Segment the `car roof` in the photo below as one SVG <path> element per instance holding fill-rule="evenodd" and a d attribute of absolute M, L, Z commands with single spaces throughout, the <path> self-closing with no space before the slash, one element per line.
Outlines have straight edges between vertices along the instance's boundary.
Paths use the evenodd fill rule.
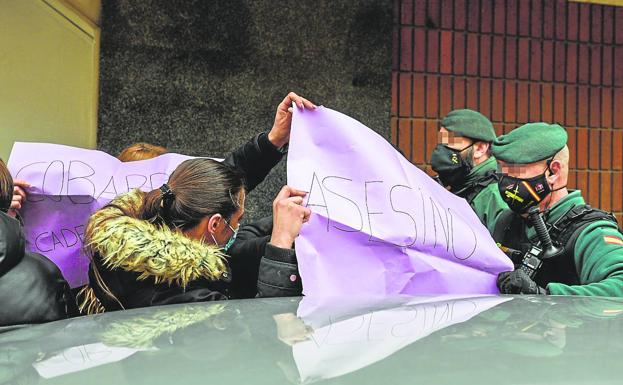
<path fill-rule="evenodd" d="M 0 370 L 0 382 L 83 384 L 124 384 L 227 383 L 280 384 L 325 383 L 358 384 L 432 383 L 439 384 L 474 383 L 485 384 L 620 383 L 619 365 L 623 350 L 623 299 L 597 297 L 517 296 L 444 296 L 413 297 L 319 298 L 272 298 L 172 305 L 113 312 L 28 327 L 0 334 L 0 349 L 4 358 Z"/>

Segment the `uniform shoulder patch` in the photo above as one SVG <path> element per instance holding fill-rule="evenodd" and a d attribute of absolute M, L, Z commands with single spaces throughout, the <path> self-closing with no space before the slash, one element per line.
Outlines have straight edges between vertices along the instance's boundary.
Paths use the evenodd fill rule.
<path fill-rule="evenodd" d="M 604 236 L 604 242 L 608 244 L 612 244 L 619 245 L 623 246 L 623 239 L 619 238 L 621 237 L 613 236 Z"/>

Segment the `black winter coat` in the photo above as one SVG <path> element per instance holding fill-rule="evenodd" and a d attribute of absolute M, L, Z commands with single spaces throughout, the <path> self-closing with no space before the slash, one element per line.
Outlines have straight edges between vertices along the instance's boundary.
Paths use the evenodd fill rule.
<path fill-rule="evenodd" d="M 76 305 L 68 284 L 63 277 L 58 267 L 50 260 L 39 254 L 25 252 L 25 239 L 19 222 L 0 211 L 0 330 L 14 327 L 24 324 L 42 323 L 67 318 L 77 313 Z"/>

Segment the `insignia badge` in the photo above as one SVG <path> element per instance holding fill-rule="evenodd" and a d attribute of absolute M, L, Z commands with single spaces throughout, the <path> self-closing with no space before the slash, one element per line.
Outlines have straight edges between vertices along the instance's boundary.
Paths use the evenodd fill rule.
<path fill-rule="evenodd" d="M 608 244 L 620 245 L 623 246 L 623 241 L 622 239 L 615 236 L 604 236 L 604 242 Z"/>

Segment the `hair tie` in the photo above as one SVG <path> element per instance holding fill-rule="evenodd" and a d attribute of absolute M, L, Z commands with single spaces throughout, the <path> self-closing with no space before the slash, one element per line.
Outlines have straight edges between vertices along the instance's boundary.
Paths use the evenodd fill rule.
<path fill-rule="evenodd" d="M 169 185 L 165 183 L 159 189 L 161 192 L 162 199 L 161 204 L 161 208 L 164 208 L 165 200 L 171 199 L 175 196 L 174 195 Z"/>

